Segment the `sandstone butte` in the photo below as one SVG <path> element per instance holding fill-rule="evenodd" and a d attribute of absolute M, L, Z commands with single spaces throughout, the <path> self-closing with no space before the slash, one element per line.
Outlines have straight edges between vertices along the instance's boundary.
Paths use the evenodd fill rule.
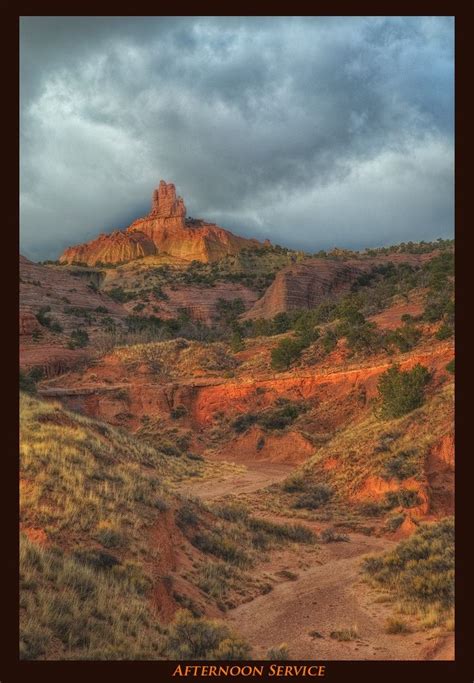
<path fill-rule="evenodd" d="M 176 195 L 175 185 L 161 180 L 159 186 L 153 192 L 151 212 L 146 216 L 135 221 L 125 230 L 118 230 L 108 234 L 102 234 L 94 240 L 67 248 L 60 257 L 60 263 L 83 263 L 92 266 L 100 262 L 113 264 L 129 261 L 146 256 L 162 253 L 188 261 L 212 262 L 229 255 L 233 255 L 245 248 L 256 248 L 264 246 L 259 240 L 242 238 L 212 223 L 208 223 L 203 220 L 186 218 L 186 209 L 183 199 Z"/>

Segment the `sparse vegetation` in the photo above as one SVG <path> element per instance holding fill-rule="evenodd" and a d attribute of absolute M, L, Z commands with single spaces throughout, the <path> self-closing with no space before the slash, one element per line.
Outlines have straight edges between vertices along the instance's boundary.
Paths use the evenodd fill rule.
<path fill-rule="evenodd" d="M 271 352 L 271 364 L 272 368 L 278 371 L 287 370 L 294 361 L 300 358 L 302 352 L 305 346 L 301 339 L 293 338 L 286 338 L 281 340 L 275 348 Z"/>
<path fill-rule="evenodd" d="M 416 475 L 419 473 L 421 465 L 420 460 L 420 452 L 414 448 L 407 451 L 400 451 L 393 455 L 385 462 L 384 469 L 384 476 L 387 478 L 395 478 L 399 480 L 403 480 Z"/>
<path fill-rule="evenodd" d="M 173 623 L 169 628 L 166 638 L 166 646 L 171 659 L 200 660 L 244 660 L 249 658 L 251 654 L 251 648 L 243 639 L 233 636 L 229 628 L 221 623 L 200 618 L 196 618 L 184 610 L 177 613 Z"/>
<path fill-rule="evenodd" d="M 77 328 L 71 331 L 70 340 L 68 343 L 68 348 L 72 349 L 83 348 L 89 344 L 89 336 L 86 330 L 81 329 Z"/>
<path fill-rule="evenodd" d="M 349 537 L 345 534 L 341 534 L 337 532 L 334 528 L 327 528 L 321 533 L 321 537 L 322 541 L 326 543 L 343 542 L 349 542 Z"/>
<path fill-rule="evenodd" d="M 270 407 L 258 414 L 250 413 L 245 413 L 236 417 L 232 423 L 233 429 L 238 433 L 243 433 L 252 425 L 257 424 L 267 430 L 280 430 L 284 429 L 290 425 L 303 413 L 308 409 L 307 405 L 301 401 L 291 401 L 284 399 L 278 399 L 274 406 Z"/>
<path fill-rule="evenodd" d="M 289 651 L 288 647 L 284 642 L 277 647 L 270 648 L 267 653 L 266 659 L 270 661 L 287 661 L 289 658 Z"/>
<path fill-rule="evenodd" d="M 32 370 L 20 372 L 21 406 L 21 659 L 120 659 L 249 660 L 252 648 L 224 624 L 204 616 L 225 611 L 294 580 L 304 586 L 305 572 L 330 557 L 356 557 L 360 533 L 378 537 L 365 540 L 375 548 L 384 534 L 395 550 L 364 561 L 366 579 L 385 592 L 378 602 L 391 602 L 396 613 L 381 626 L 386 633 L 400 636 L 418 628 L 452 627 L 454 566 L 452 519 L 424 526 L 417 516 L 429 507 L 431 455 L 450 449 L 449 417 L 452 411 L 454 358 L 439 372 L 448 357 L 454 322 L 452 242 L 409 244 L 361 253 L 340 249 L 316 254 L 328 260 L 366 259 L 378 254 L 427 253 L 435 248 L 438 255 L 409 264 L 384 262 L 360 274 L 345 297 L 336 288 L 315 309 L 280 312 L 269 320 L 243 320 L 241 315 L 248 306 L 248 291 L 232 300 L 219 299 L 215 317 L 207 324 L 194 320 L 195 310 L 180 308 L 172 319 L 159 318 L 175 306 L 174 291 L 186 284 L 203 293 L 220 282 L 239 283 L 262 295 L 279 269 L 308 256 L 279 246 L 251 249 L 213 263 L 194 262 L 183 268 L 163 254 L 137 264 L 95 264 L 101 268 L 115 268 L 114 274 L 86 268 L 77 273 L 130 311 L 125 318 L 117 306 L 78 307 L 64 296 L 59 310 L 67 316 L 66 335 L 56 340 L 51 333 L 64 333 L 46 305 L 36 315 L 42 330 L 31 337 L 74 349 L 92 346 L 83 365 L 65 377 L 64 386 L 71 387 L 78 375 L 87 387 L 97 383 L 98 400 L 120 429 L 66 410 L 59 404 L 39 401 L 34 393 L 44 371 Z M 228 442 L 237 463 L 257 450 L 258 472 L 267 457 L 275 461 L 275 482 L 256 491 L 247 486 L 248 471 L 233 491 L 224 481 L 228 471 L 243 472 L 241 465 L 220 462 Z M 360 638 L 356 624 L 307 621 L 308 636 L 349 642 Z M 216 498 L 209 503 L 185 494 L 188 479 L 205 477 L 216 476 Z M 153 609 L 163 590 L 179 610 L 172 622 L 165 624 Z M 414 348 L 429 368 L 403 357 L 379 377 L 378 397 L 374 397 L 373 380 L 393 355 L 408 354 Z M 279 478 L 279 459 L 298 462 L 300 451 L 311 456 L 284 481 Z M 267 650 L 268 660 L 285 661 L 290 657 L 286 643 Z M 288 379 L 270 375 L 297 365 L 305 369 Z M 46 363 L 47 387 L 63 386 Z M 45 286 L 34 294 L 48 297 L 55 313 L 55 295 Z M 395 547 L 392 541 L 414 526 L 417 532 Z M 24 336 L 25 345 L 40 358 L 44 350 Z M 145 389 L 139 414 L 132 414 L 142 385 Z M 368 318 L 390 306 L 390 311 L 378 317 L 380 328 Z M 138 388 L 126 385 L 128 375 L 137 375 Z M 319 546 L 352 541 L 350 548 Z M 160 400 L 153 401 L 154 384 L 160 392 Z M 319 387 L 313 392 L 311 374 Z M 395 645 L 404 639 L 388 638 Z"/>
<path fill-rule="evenodd" d="M 334 630 L 330 633 L 330 637 L 336 640 L 341 641 L 346 641 L 355 640 L 359 638 L 359 634 L 357 626 L 350 627 L 346 627 Z"/>
<path fill-rule="evenodd" d="M 20 391 L 24 391 L 25 393 L 34 394 L 36 393 L 36 385 L 37 381 L 43 377 L 43 373 L 42 369 L 38 368 L 33 368 L 27 372 L 20 370 L 19 377 L 19 385 Z"/>
<path fill-rule="evenodd" d="M 395 635 L 402 634 L 406 634 L 411 632 L 411 630 L 405 621 L 396 617 L 392 617 L 387 620 L 386 627 L 386 633 Z"/>
<path fill-rule="evenodd" d="M 54 333 L 62 333 L 63 329 L 59 322 L 50 317 L 48 314 L 51 310 L 51 306 L 47 305 L 48 306 L 42 306 L 38 311 L 35 317 L 40 325 L 48 329 Z"/>
<path fill-rule="evenodd" d="M 430 374 L 427 368 L 418 363 L 413 369 L 405 371 L 401 370 L 396 364 L 381 375 L 378 386 L 378 390 L 382 401 L 381 410 L 381 416 L 387 418 L 397 418 L 421 406 L 424 400 L 425 389 L 430 379 Z"/>
<path fill-rule="evenodd" d="M 192 374 L 197 371 L 220 372 L 234 368 L 238 365 L 236 360 L 223 343 L 219 342 L 204 344 L 179 338 L 173 341 L 165 341 L 119 347 L 115 349 L 113 353 L 124 365 L 129 370 L 134 370 L 143 364 L 147 365 L 151 372 L 177 377 Z"/>
<path fill-rule="evenodd" d="M 442 624 L 451 619 L 454 602 L 454 524 L 452 518 L 447 518 L 439 522 L 420 525 L 416 532 L 409 538 L 399 543 L 395 550 L 380 557 L 367 558 L 364 563 L 364 569 L 377 585 L 387 589 L 398 599 L 401 607 L 408 608 L 421 618 L 431 614 L 431 625 Z"/>
<path fill-rule="evenodd" d="M 305 492 L 296 499 L 292 505 L 295 508 L 317 509 L 329 502 L 333 495 L 333 490 L 327 484 L 316 484 L 310 485 L 308 484 L 305 488 Z"/>

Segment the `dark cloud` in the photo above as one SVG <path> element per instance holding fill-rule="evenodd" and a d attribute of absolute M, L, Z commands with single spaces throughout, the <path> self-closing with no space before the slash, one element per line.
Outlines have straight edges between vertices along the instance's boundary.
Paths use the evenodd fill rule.
<path fill-rule="evenodd" d="M 148 211 L 151 191 L 161 178 L 174 181 L 187 203 L 189 215 L 205 217 L 237 232 L 311 250 L 337 245 L 358 247 L 451 235 L 453 230 L 453 19 L 440 17 L 204 18 L 109 17 L 87 18 L 24 18 L 21 23 L 21 233 L 23 250 L 34 258 L 56 257 L 64 246 L 93 237 L 98 232 L 126 226 L 131 219 Z"/>

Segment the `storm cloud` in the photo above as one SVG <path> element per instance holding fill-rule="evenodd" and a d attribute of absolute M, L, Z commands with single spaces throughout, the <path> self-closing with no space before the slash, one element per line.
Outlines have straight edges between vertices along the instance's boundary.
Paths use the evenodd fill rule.
<path fill-rule="evenodd" d="M 448 17 L 334 17 L 294 18 L 26 17 L 21 20 L 21 142 L 21 249 L 33 259 L 56 258 L 64 247 L 129 224 L 131 220 L 148 212 L 152 190 L 161 178 L 175 183 L 192 217 L 204 217 L 238 233 L 310 251 L 337 246 L 359 248 L 415 240 L 452 236 L 454 216 L 453 78 L 454 20 Z"/>

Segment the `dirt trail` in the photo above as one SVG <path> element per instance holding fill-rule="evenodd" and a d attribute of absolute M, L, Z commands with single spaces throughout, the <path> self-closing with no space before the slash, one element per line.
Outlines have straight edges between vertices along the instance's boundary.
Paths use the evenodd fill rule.
<path fill-rule="evenodd" d="M 244 464 L 246 469 L 218 479 L 188 481 L 177 489 L 181 492 L 197 496 L 204 500 L 208 501 L 230 495 L 236 495 L 252 493 L 284 479 L 294 470 L 294 466 L 290 464 L 274 464 L 266 462 L 253 462 Z M 239 461 L 239 466 L 243 464 Z"/>
<path fill-rule="evenodd" d="M 349 542 L 325 544 L 315 553 L 290 553 L 286 551 L 276 552 L 258 568 L 260 574 L 278 576 L 282 566 L 293 573 L 292 580 L 278 581 L 271 592 L 260 596 L 227 612 L 226 619 L 232 627 L 253 645 L 253 658 L 265 659 L 270 648 L 286 642 L 292 659 L 325 660 L 399 660 L 454 659 L 454 639 L 452 635 L 436 636 L 430 631 L 420 631 L 399 635 L 385 634 L 386 619 L 394 614 L 391 605 L 377 601 L 381 594 L 364 582 L 361 572 L 361 561 L 365 555 L 385 552 L 395 546 L 396 542 L 386 538 L 376 538 L 354 533 L 349 536 Z M 293 466 L 261 462 L 248 463 L 246 471 L 233 474 L 217 481 L 195 482 L 183 486 L 181 490 L 210 500 L 246 493 L 253 493 L 288 476 Z M 332 632 L 356 628 L 358 635 L 355 639 L 345 641 L 330 637 Z"/>
<path fill-rule="evenodd" d="M 389 604 L 376 602 L 377 592 L 362 580 L 360 565 L 363 556 L 376 552 L 385 552 L 396 544 L 392 541 L 351 534 L 349 543 L 332 544 L 323 547 L 326 555 L 322 565 L 314 564 L 298 572 L 298 579 L 276 585 L 272 591 L 236 608 L 227 614 L 229 623 L 250 642 L 255 644 L 254 653 L 255 658 L 265 658 L 269 648 L 286 642 L 292 659 L 347 660 L 410 660 L 446 658 L 453 657 L 446 639 L 434 638 L 428 631 L 399 635 L 385 634 L 386 619 L 393 613 Z M 331 637 L 331 632 L 348 630 L 355 628 L 358 637 L 345 641 Z"/>

